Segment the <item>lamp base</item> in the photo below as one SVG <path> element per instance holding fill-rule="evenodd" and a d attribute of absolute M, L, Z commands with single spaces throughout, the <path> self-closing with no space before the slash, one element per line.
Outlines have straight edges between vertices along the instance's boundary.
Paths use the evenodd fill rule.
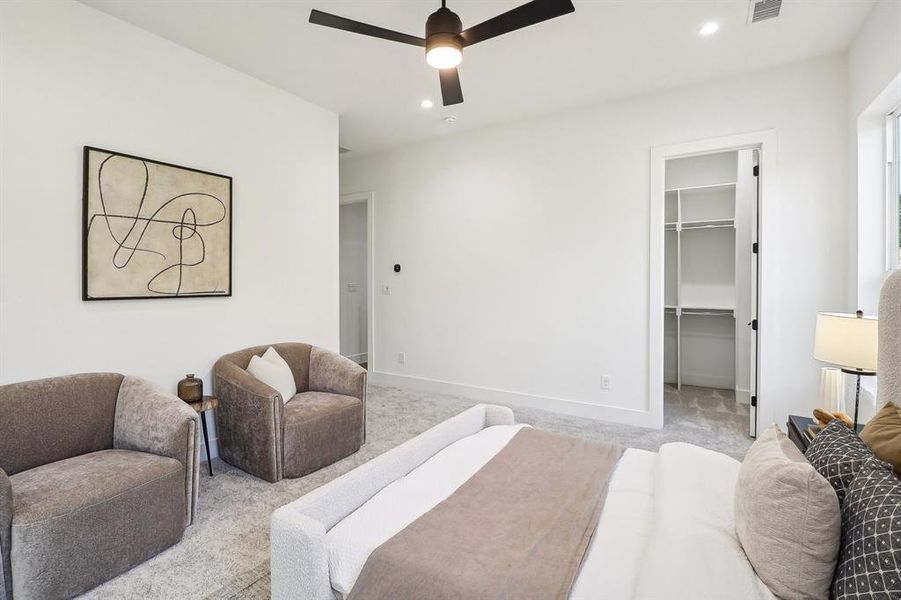
<path fill-rule="evenodd" d="M 859 405 L 860 393 L 860 378 L 863 376 L 875 376 L 876 372 L 865 371 L 856 369 L 842 368 L 841 372 L 857 376 L 856 381 L 855 406 L 853 420 L 853 429 L 856 431 L 858 424 Z"/>

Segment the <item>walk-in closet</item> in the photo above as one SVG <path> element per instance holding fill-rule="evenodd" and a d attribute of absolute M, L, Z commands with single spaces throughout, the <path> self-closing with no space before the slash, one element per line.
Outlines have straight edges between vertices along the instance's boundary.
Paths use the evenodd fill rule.
<path fill-rule="evenodd" d="M 665 185 L 664 366 L 667 400 L 702 410 L 747 414 L 752 400 L 752 379 L 755 368 L 752 334 L 755 324 L 752 319 L 756 297 L 756 262 L 755 249 L 758 189 L 757 150 L 750 149 L 666 160 Z"/>

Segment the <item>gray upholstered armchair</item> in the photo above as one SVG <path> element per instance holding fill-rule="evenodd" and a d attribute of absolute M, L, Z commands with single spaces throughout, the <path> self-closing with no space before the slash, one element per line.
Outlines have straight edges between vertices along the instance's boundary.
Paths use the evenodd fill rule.
<path fill-rule="evenodd" d="M 0 386 L 0 582 L 0 599 L 19 600 L 73 597 L 139 564 L 180 540 L 195 515 L 198 479 L 199 421 L 197 413 L 176 397 L 139 378 L 106 373 L 65 376 Z"/>
<path fill-rule="evenodd" d="M 223 356 L 214 365 L 214 386 L 220 405 L 216 413 L 217 437 L 220 457 L 230 464 L 270 482 L 300 477 L 324 467 L 357 451 L 365 440 L 367 371 L 350 360 L 335 353 L 303 343 L 271 344 L 289 365 L 294 376 L 297 393 L 285 403 L 277 391 L 254 377 L 246 371 L 252 356 L 261 356 L 270 346 L 266 345 L 249 348 Z"/>

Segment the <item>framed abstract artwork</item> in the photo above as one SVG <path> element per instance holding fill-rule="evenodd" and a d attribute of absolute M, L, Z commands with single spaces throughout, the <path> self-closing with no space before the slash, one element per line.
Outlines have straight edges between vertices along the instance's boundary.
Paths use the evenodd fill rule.
<path fill-rule="evenodd" d="M 231 296 L 232 177 L 88 146 L 84 150 L 83 229 L 83 300 L 97 300 Z"/>

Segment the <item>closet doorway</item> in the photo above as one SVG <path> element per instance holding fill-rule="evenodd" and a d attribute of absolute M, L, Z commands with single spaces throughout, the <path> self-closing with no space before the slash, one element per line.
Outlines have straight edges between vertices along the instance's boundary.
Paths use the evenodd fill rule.
<path fill-rule="evenodd" d="M 757 359 L 752 352 L 755 306 L 753 291 L 757 271 L 753 261 L 758 192 L 758 151 L 754 148 L 669 159 L 665 162 L 664 283 L 664 411 L 673 406 L 692 409 L 714 421 L 734 422 L 751 413 L 752 396 L 756 395 L 751 379 Z"/>
<path fill-rule="evenodd" d="M 768 131 L 651 149 L 651 216 L 650 355 L 649 366 L 650 412 L 660 426 L 675 414 L 680 419 L 697 418 L 701 426 L 727 425 L 738 434 L 757 435 L 758 414 L 770 420 L 772 407 L 761 413 L 763 379 L 762 326 L 762 286 L 765 228 L 761 217 L 766 199 L 773 195 L 773 173 L 766 170 L 775 163 L 775 132 Z"/>
<path fill-rule="evenodd" d="M 368 369 L 373 359 L 371 354 L 372 342 L 372 224 L 373 196 L 370 192 L 340 196 L 339 209 L 339 267 L 340 353 Z"/>

